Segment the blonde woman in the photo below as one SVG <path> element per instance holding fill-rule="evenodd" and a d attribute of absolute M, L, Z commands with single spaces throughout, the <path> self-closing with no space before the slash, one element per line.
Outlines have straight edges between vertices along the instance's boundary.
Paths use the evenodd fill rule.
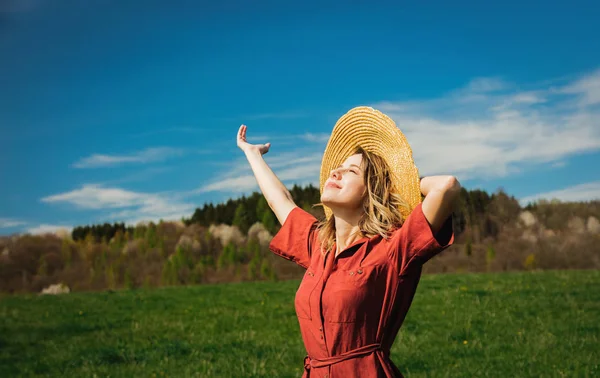
<path fill-rule="evenodd" d="M 251 145 L 246 141 L 247 127 L 242 124 L 237 135 L 237 145 L 244 151 L 262 192 L 282 226 L 270 244 L 271 251 L 305 268 L 306 272 L 296 293 L 295 308 L 307 354 L 304 361 L 304 377 L 403 377 L 389 357 L 391 347 L 409 309 L 419 281 L 423 264 L 453 243 L 452 210 L 461 187 L 454 176 L 436 176 L 420 179 L 412 158 L 412 152 L 404 136 L 389 117 L 369 107 L 359 107 L 351 110 L 339 119 L 334 128 L 323 157 L 320 180 L 321 202 L 327 218 L 322 222 L 295 205 L 290 194 L 261 156 L 269 151 L 270 144 Z"/>

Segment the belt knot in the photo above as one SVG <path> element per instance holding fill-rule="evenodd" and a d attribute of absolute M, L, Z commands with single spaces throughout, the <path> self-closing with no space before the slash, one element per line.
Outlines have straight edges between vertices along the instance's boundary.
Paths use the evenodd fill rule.
<path fill-rule="evenodd" d="M 309 370 L 312 368 L 316 368 L 328 366 L 350 359 L 366 355 L 378 350 L 383 351 L 381 343 L 376 343 L 354 349 L 340 354 L 336 356 L 327 357 L 318 359 L 316 358 L 312 358 L 308 355 L 305 356 L 304 361 L 304 366 L 305 370 Z"/>

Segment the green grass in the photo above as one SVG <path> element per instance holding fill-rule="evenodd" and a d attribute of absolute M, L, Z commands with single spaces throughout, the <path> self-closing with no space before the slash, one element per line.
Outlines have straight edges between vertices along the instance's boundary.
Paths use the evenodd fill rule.
<path fill-rule="evenodd" d="M 293 306 L 293 299 L 298 281 L 272 283 L 265 282 L 96 293 L 76 293 L 60 296 L 7 296 L 0 299 L 0 377 L 27 376 L 120 377 L 143 376 L 170 376 L 281 377 L 301 375 L 304 351 Z M 600 375 L 600 271 L 555 271 L 538 273 L 428 275 L 423 277 L 410 312 L 392 350 L 392 359 L 407 377 L 591 377 Z"/>

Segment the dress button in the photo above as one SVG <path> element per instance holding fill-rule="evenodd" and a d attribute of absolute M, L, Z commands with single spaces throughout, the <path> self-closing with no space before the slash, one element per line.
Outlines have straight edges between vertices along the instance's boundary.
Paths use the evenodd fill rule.
<path fill-rule="evenodd" d="M 362 274 L 363 270 L 362 272 L 362 269 L 358 269 L 357 272 L 358 274 Z"/>
<path fill-rule="evenodd" d="M 323 331 L 323 328 L 321 327 L 319 327 L 319 331 Z"/>
<path fill-rule="evenodd" d="M 353 275 L 354 275 L 354 272 L 352 271 L 348 274 Z"/>
<path fill-rule="evenodd" d="M 325 339 L 324 338 L 323 334 L 321 334 L 320 337 L 321 340 Z"/>

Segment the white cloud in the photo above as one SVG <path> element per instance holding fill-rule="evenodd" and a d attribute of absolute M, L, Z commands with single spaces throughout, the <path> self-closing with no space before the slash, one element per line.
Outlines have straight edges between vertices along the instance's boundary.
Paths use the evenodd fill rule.
<path fill-rule="evenodd" d="M 323 133 L 306 133 L 302 135 L 301 134 L 301 138 L 305 140 L 310 142 L 323 143 L 327 143 L 331 134 Z"/>
<path fill-rule="evenodd" d="M 558 190 L 541 193 L 519 199 L 519 202 L 524 206 L 530 203 L 543 199 L 548 200 L 557 199 L 564 202 L 572 202 L 596 200 L 600 199 L 600 181 L 591 182 L 577 185 Z"/>
<path fill-rule="evenodd" d="M 600 149 L 600 110 L 592 105 L 600 100 L 600 70 L 558 88 L 550 87 L 521 91 L 511 90 L 514 86 L 494 80 L 487 81 L 480 79 L 443 97 L 415 102 L 382 102 L 371 106 L 383 111 L 394 119 L 399 128 L 403 131 L 412 147 L 415 160 L 422 176 L 442 173 L 453 174 L 462 179 L 500 177 L 526 169 L 528 165 L 543 163 L 555 164 L 572 155 Z"/>
<path fill-rule="evenodd" d="M 292 165 L 285 168 L 280 171 L 276 172 L 277 175 L 281 181 L 292 183 L 295 183 L 299 181 L 308 181 L 318 185 L 320 172 L 321 163 L 320 161 L 307 164 L 304 163 Z"/>
<path fill-rule="evenodd" d="M 0 228 L 9 228 L 21 226 L 28 224 L 26 222 L 14 219 L 8 218 L 0 218 Z"/>
<path fill-rule="evenodd" d="M 50 203 L 61 202 L 65 202 L 73 204 L 78 207 L 84 209 L 92 209 L 115 208 L 140 205 L 146 197 L 142 194 L 117 188 L 105 188 L 98 185 L 92 185 L 88 184 L 79 189 L 64 193 L 54 195 L 42 198 L 42 202 Z"/>
<path fill-rule="evenodd" d="M 71 233 L 73 226 L 56 225 L 42 224 L 38 226 L 28 229 L 24 232 L 34 235 L 48 234 L 49 233 L 53 234 L 59 231 L 63 230 L 67 232 L 67 233 Z"/>
<path fill-rule="evenodd" d="M 578 105 L 583 107 L 600 104 L 600 69 L 595 71 L 563 87 L 558 89 L 559 93 L 569 94 L 578 96 Z"/>
<path fill-rule="evenodd" d="M 133 163 L 146 163 L 163 161 L 173 157 L 175 157 L 183 155 L 184 151 L 183 149 L 164 147 L 157 147 L 155 148 L 150 148 L 127 155 L 114 155 L 94 154 L 88 157 L 84 158 L 73 164 L 73 167 L 78 168 L 90 168 L 105 167 Z"/>
<path fill-rule="evenodd" d="M 236 192 L 236 193 L 248 191 L 255 189 L 258 187 L 257 181 L 253 175 L 245 175 L 237 177 L 224 178 L 216 180 L 209 184 L 203 186 L 194 192 L 197 193 L 202 193 L 214 191 L 232 192 Z M 247 168 L 250 170 L 250 167 Z"/>
<path fill-rule="evenodd" d="M 496 77 L 481 77 L 472 79 L 464 89 L 465 93 L 484 93 L 500 91 L 505 89 L 509 87 L 510 85 L 500 78 Z"/>
<path fill-rule="evenodd" d="M 265 155 L 265 159 L 271 168 L 277 169 L 278 168 L 318 163 L 320 164 L 323 155 L 323 151 L 316 151 L 309 149 L 299 149 L 270 156 Z M 244 164 L 249 168 L 247 161 Z"/>
<path fill-rule="evenodd" d="M 162 219 L 166 220 L 179 219 L 183 216 L 189 217 L 195 208 L 193 204 L 182 202 L 173 195 L 137 192 L 130 191 L 118 188 L 110 188 L 88 184 L 79 189 L 42 198 L 41 202 L 52 203 L 68 203 L 76 206 L 81 209 L 104 210 L 109 209 L 113 210 L 107 216 L 108 220 L 123 221 L 130 224 L 142 221 L 157 220 Z"/>
<path fill-rule="evenodd" d="M 321 160 L 323 152 L 305 148 L 284 152 L 276 155 L 264 154 L 265 160 L 276 175 L 286 185 L 311 183 L 318 186 Z M 207 192 L 216 191 L 232 193 L 242 193 L 260 189 L 247 160 L 244 158 L 233 162 L 225 169 L 226 173 L 213 178 L 209 183 L 202 186 L 191 193 L 197 194 Z"/>

